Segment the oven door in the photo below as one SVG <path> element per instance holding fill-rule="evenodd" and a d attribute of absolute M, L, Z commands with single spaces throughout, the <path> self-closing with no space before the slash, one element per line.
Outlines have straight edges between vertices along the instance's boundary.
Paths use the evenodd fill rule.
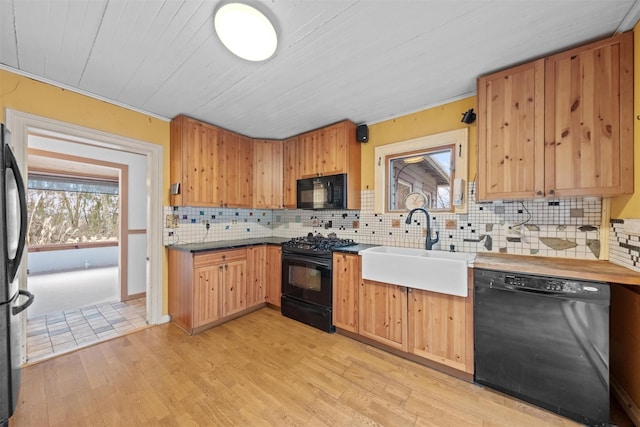
<path fill-rule="evenodd" d="M 282 276 L 282 294 L 292 298 L 326 307 L 331 307 L 332 301 L 332 292 L 331 259 L 294 254 L 283 253 Z"/>

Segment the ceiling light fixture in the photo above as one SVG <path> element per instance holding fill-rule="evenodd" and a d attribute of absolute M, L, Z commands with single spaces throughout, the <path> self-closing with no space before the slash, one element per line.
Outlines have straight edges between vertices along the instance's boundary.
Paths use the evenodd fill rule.
<path fill-rule="evenodd" d="M 275 52 L 278 43 L 276 30 L 270 20 L 261 12 L 253 7 L 240 3 L 228 3 L 219 8 L 215 13 L 214 24 L 217 35 L 226 48 L 239 57 L 251 61 L 262 61 L 271 57 Z"/>

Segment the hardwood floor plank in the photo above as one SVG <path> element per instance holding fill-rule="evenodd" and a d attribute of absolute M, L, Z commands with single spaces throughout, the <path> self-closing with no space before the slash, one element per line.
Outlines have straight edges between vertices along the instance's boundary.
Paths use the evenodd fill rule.
<path fill-rule="evenodd" d="M 23 371 L 23 382 L 17 411 L 10 421 L 10 427 L 76 426 L 379 426 L 571 426 L 576 424 L 566 419 L 498 393 L 458 379 L 337 334 L 328 334 L 281 316 L 279 312 L 265 308 L 193 336 L 188 336 L 172 324 L 153 327 L 27 367 Z"/>

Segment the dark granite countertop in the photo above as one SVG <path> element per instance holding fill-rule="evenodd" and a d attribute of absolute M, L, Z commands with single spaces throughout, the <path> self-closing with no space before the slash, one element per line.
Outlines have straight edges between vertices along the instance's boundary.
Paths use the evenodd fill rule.
<path fill-rule="evenodd" d="M 215 250 L 236 248 L 266 244 L 273 245 L 279 245 L 291 239 L 289 238 L 275 237 L 265 237 L 263 238 L 244 239 L 236 240 L 228 240 L 196 243 L 171 245 L 165 246 L 169 249 L 195 253 Z"/>

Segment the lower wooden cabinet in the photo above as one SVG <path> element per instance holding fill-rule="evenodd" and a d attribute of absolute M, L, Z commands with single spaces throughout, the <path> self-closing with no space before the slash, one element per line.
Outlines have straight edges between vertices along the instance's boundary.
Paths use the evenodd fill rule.
<path fill-rule="evenodd" d="M 336 273 L 342 277 L 334 283 L 334 322 L 337 328 L 352 332 L 390 347 L 469 374 L 473 374 L 473 276 L 470 269 L 469 278 L 469 293 L 466 298 L 400 286 L 392 284 L 356 278 L 351 274 Z M 347 314 L 348 306 L 357 305 L 357 324 L 353 325 L 353 319 Z M 348 296 L 355 283 L 359 283 L 359 291 L 355 303 Z M 347 261 L 334 258 L 334 272 L 337 265 L 345 265 Z"/>
<path fill-rule="evenodd" d="M 265 304 L 268 285 L 274 280 L 279 280 L 280 272 L 275 279 L 269 275 L 269 254 L 271 254 L 271 262 L 280 262 L 280 247 L 262 245 L 239 249 L 219 250 L 197 253 L 174 250 L 169 250 L 169 313 L 173 322 L 188 333 L 191 334 L 208 326 L 232 318 L 253 307 Z"/>
<path fill-rule="evenodd" d="M 358 299 L 358 295 L 361 279 L 361 258 L 359 255 L 342 253 L 334 253 L 333 258 L 333 322 L 335 327 L 354 333 L 358 333 L 358 318 L 359 314 Z"/>
<path fill-rule="evenodd" d="M 209 267 L 202 267 L 195 270 L 196 281 L 194 291 L 194 299 L 192 327 L 198 327 L 218 320 L 221 316 L 221 308 L 222 284 L 220 270 L 223 266 L 213 266 Z M 188 323 L 184 326 L 188 327 Z"/>
<path fill-rule="evenodd" d="M 279 246 L 267 245 L 266 256 L 266 302 L 272 305 L 279 307 L 281 306 L 282 272 L 282 248 Z"/>
<path fill-rule="evenodd" d="M 360 286 L 359 299 L 359 332 L 362 336 L 376 340 L 390 347 L 404 351 L 408 350 L 407 339 L 408 314 L 407 303 L 407 288 L 397 285 L 367 280 L 363 280 Z"/>
<path fill-rule="evenodd" d="M 408 288 L 408 351 L 416 355 L 439 363 L 461 371 L 473 373 L 473 343 L 468 342 L 470 333 L 472 338 L 472 301 L 467 301 L 472 297 L 472 293 L 467 298 Z"/>
<path fill-rule="evenodd" d="M 248 270 L 247 291 L 247 307 L 252 307 L 256 305 L 263 304 L 266 300 L 266 263 L 267 245 L 259 245 L 257 246 L 252 246 L 247 248 L 247 266 Z"/>

